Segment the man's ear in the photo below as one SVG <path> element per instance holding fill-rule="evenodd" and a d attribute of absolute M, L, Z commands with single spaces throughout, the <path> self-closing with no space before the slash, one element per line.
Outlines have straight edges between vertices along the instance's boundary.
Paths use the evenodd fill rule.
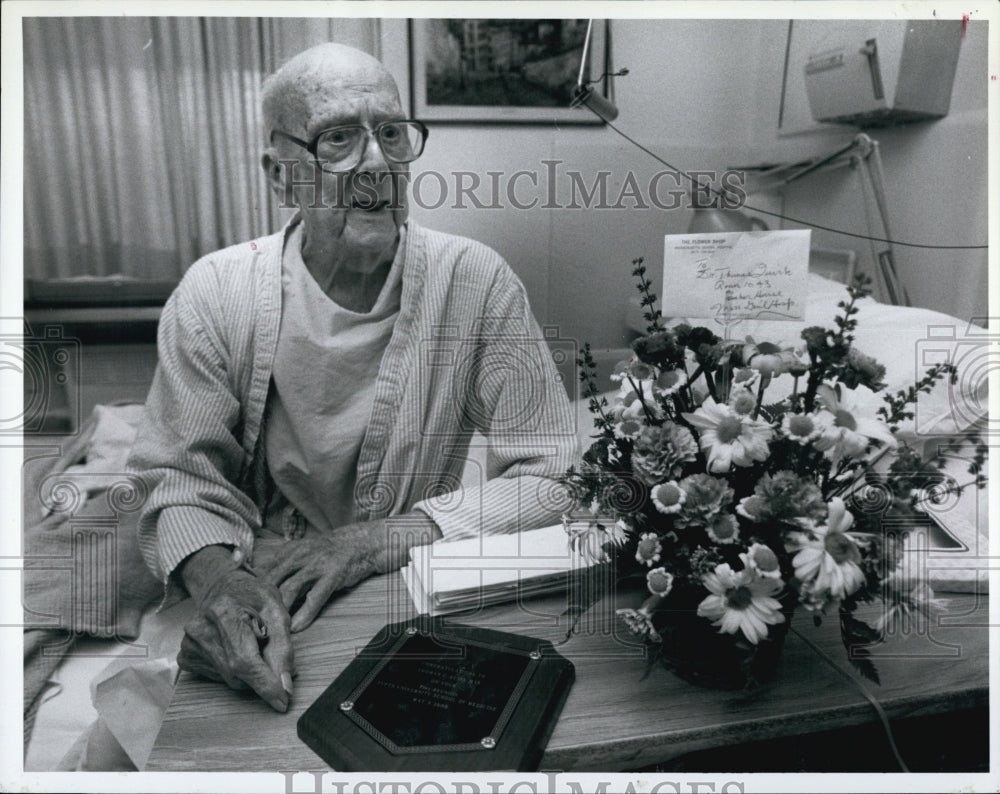
<path fill-rule="evenodd" d="M 269 185 L 276 195 L 280 198 L 284 196 L 286 188 L 285 179 L 285 169 L 280 160 L 277 150 L 273 147 L 269 147 L 263 153 L 261 159 L 261 164 L 266 176 Z"/>

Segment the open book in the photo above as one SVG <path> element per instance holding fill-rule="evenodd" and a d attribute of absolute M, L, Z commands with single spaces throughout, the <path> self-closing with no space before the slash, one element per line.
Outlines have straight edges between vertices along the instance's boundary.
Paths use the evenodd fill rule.
<path fill-rule="evenodd" d="M 566 590 L 571 572 L 593 566 L 597 561 L 591 555 L 571 548 L 567 531 L 561 524 L 514 534 L 485 536 L 453 541 L 439 541 L 430 545 L 415 547 L 410 551 L 410 563 L 400 571 L 419 613 L 434 615 L 475 609 L 528 597 Z"/>

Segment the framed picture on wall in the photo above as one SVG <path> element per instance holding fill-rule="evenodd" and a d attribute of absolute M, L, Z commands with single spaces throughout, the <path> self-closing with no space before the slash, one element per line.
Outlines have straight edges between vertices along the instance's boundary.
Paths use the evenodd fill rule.
<path fill-rule="evenodd" d="M 410 21 L 413 116 L 425 121 L 601 124 L 602 120 L 586 109 L 569 107 L 578 80 L 588 21 L 584 19 L 416 19 Z M 594 21 L 583 81 L 597 80 L 601 88 L 606 71 L 606 21 Z"/>

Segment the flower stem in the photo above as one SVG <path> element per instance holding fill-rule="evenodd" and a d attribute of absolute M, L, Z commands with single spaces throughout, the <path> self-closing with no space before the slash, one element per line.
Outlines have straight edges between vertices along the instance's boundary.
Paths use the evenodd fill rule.
<path fill-rule="evenodd" d="M 752 417 L 754 420 L 758 417 L 762 404 L 764 393 L 770 381 L 770 376 L 768 375 L 761 374 L 761 378 L 759 386 L 755 405 Z"/>
<path fill-rule="evenodd" d="M 715 384 L 710 371 L 708 368 L 704 368 L 703 373 L 708 389 L 710 395 L 714 398 L 716 394 Z"/>
<path fill-rule="evenodd" d="M 687 368 L 687 361 L 684 361 L 682 364 L 686 379 L 686 382 L 684 388 L 687 394 L 688 406 L 688 410 L 693 410 L 695 406 L 692 384 L 694 380 L 701 373 L 701 366 L 699 365 L 696 369 L 694 375 L 689 375 Z"/>
<path fill-rule="evenodd" d="M 649 424 L 653 426 L 657 424 L 655 417 L 651 413 L 645 402 L 641 383 L 638 383 L 632 379 L 631 375 L 626 375 L 630 383 L 638 396 L 641 406 Z"/>
<path fill-rule="evenodd" d="M 817 357 L 810 352 L 810 370 L 803 403 L 803 409 L 805 413 L 809 413 L 813 410 L 817 388 L 822 379 L 822 375 L 821 368 Z"/>

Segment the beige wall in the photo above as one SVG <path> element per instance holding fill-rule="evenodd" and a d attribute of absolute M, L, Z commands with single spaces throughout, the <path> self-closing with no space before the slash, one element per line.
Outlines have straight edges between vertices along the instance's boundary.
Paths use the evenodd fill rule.
<path fill-rule="evenodd" d="M 788 22 L 781 20 L 612 20 L 613 68 L 629 67 L 630 75 L 615 80 L 615 101 L 621 112 L 615 125 L 682 169 L 708 169 L 816 154 L 853 135 L 851 128 L 779 138 L 776 130 Z M 498 249 L 523 280 L 541 323 L 557 325 L 563 335 L 601 347 L 618 347 L 626 342 L 625 305 L 633 293 L 630 260 L 642 255 L 656 274 L 662 268 L 662 234 L 684 231 L 690 216 L 688 210 L 459 209 L 449 204 L 439 209 L 413 208 L 412 216 L 429 227 L 469 235 Z M 962 49 L 950 115 L 944 120 L 871 133 L 881 142 L 896 237 L 947 243 L 985 240 L 986 79 L 976 71 L 985 61 L 985 26 L 972 23 Z M 488 125 L 434 123 L 427 151 L 413 173 L 435 170 L 452 180 L 455 171 L 514 173 L 523 169 L 545 173 L 544 160 L 560 160 L 559 172 L 580 171 L 589 185 L 599 170 L 611 170 L 609 195 L 616 197 L 630 169 L 642 187 L 663 167 L 604 126 Z M 941 252 L 899 248 L 896 256 L 915 303 L 963 317 L 986 313 L 986 252 Z M 786 189 L 784 196 L 754 196 L 751 202 L 837 227 L 867 231 L 852 175 L 846 171 L 825 173 Z M 857 250 L 863 268 L 868 266 L 869 250 L 865 242 L 818 232 L 814 244 Z M 405 42 L 405 32 L 383 22 L 383 57 L 400 58 L 393 41 Z M 561 196 L 568 196 L 568 179 L 557 180 Z M 427 183 L 427 200 L 437 196 Z"/>
<path fill-rule="evenodd" d="M 881 146 L 892 234 L 898 240 L 949 245 L 981 244 L 987 241 L 987 22 L 970 22 L 961 46 L 949 114 L 943 119 L 868 132 Z M 949 251 L 896 246 L 897 269 L 908 286 L 912 303 L 967 319 L 987 316 L 987 251 Z M 784 211 L 791 216 L 818 220 L 829 226 L 867 232 L 864 205 L 858 191 L 858 176 L 845 169 L 809 177 L 785 189 Z M 776 117 L 780 99 L 781 62 L 777 56 L 764 62 L 760 74 L 763 95 L 754 142 L 766 159 L 791 160 L 831 148 L 851 139 L 857 130 L 829 125 L 831 130 L 781 137 L 766 119 Z M 817 230 L 814 234 L 815 245 L 852 248 L 858 252 L 860 266 L 870 273 L 873 259 L 869 243 Z M 787 22 L 762 22 L 761 48 L 769 52 L 783 51 Z"/>
<path fill-rule="evenodd" d="M 433 210 L 413 206 L 412 216 L 425 225 L 474 237 L 499 250 L 523 280 L 541 323 L 558 325 L 563 335 L 604 348 L 626 344 L 625 305 L 634 292 L 630 262 L 641 255 L 657 274 L 662 267 L 662 235 L 683 231 L 690 218 L 688 210 L 634 209 L 571 209 L 497 210 L 445 207 Z M 612 20 L 613 68 L 629 67 L 630 75 L 615 80 L 615 101 L 621 111 L 616 125 L 673 164 L 685 169 L 714 169 L 745 161 L 752 120 L 755 114 L 756 55 L 748 68 L 741 68 L 725 55 L 736 40 L 755 54 L 762 27 L 758 22 L 721 21 L 708 24 L 696 21 Z M 427 150 L 413 173 L 436 170 L 441 173 L 533 170 L 546 175 L 544 160 L 557 160 L 559 200 L 570 198 L 567 171 L 579 171 L 589 186 L 600 170 L 611 170 L 608 193 L 613 204 L 629 171 L 633 171 L 642 192 L 662 166 L 604 126 L 455 125 L 433 124 Z M 665 178 L 659 188 L 661 199 L 677 185 Z M 427 187 L 427 202 L 436 198 L 436 188 Z"/>

